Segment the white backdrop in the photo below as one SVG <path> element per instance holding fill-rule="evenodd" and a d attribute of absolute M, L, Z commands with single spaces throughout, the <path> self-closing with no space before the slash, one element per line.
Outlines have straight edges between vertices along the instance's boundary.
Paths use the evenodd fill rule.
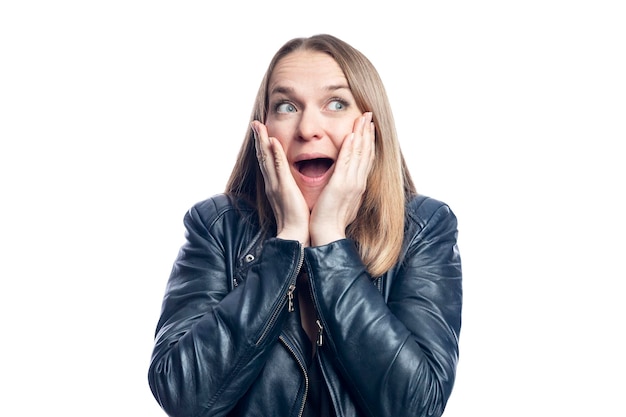
<path fill-rule="evenodd" d="M 459 242 L 464 264 L 465 305 L 457 383 L 445 417 L 571 415 L 624 416 L 624 300 L 624 153 L 626 102 L 626 16 L 618 1 L 473 1 L 410 2 L 402 1 L 231 2 L 179 1 L 26 1 L 0 2 L 0 273 L 1 415 L 163 416 L 148 388 L 147 373 L 154 330 L 167 277 L 183 237 L 182 216 L 193 203 L 222 191 L 244 134 L 257 87 L 273 52 L 290 38 L 324 32 L 335 34 L 364 52 L 380 70 L 394 108 L 402 145 L 420 192 L 448 202 L 459 218 Z"/>

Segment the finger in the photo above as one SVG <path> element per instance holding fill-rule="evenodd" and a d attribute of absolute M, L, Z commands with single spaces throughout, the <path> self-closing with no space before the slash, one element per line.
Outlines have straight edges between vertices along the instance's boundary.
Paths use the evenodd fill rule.
<path fill-rule="evenodd" d="M 262 148 L 260 141 L 260 135 L 258 126 L 259 122 L 255 121 L 251 122 L 251 126 L 253 134 L 256 154 L 257 159 L 261 167 L 265 161 L 265 155 Z"/>
<path fill-rule="evenodd" d="M 373 166 L 375 158 L 375 126 L 370 117 L 366 121 L 366 125 L 362 137 L 360 157 L 358 166 L 359 176 L 363 178 L 367 178 Z"/>
<path fill-rule="evenodd" d="M 268 139 L 272 156 L 273 169 L 279 181 L 289 181 L 293 179 L 290 171 L 288 162 L 287 157 L 283 148 L 279 141 L 274 137 L 269 137 Z"/>
<path fill-rule="evenodd" d="M 339 176 L 343 178 L 351 178 L 351 174 L 354 174 L 354 169 L 357 145 L 354 143 L 358 140 L 359 132 L 362 128 L 363 116 L 359 116 L 354 122 L 352 131 L 344 140 L 340 149 L 333 177 Z"/>
<path fill-rule="evenodd" d="M 252 122 L 252 126 L 255 136 L 255 144 L 256 154 L 260 169 L 267 182 L 270 181 L 275 180 L 276 176 L 273 168 L 271 144 L 267 132 L 265 125 L 257 121 Z"/>
<path fill-rule="evenodd" d="M 293 178 L 290 171 L 287 158 L 282 146 L 278 140 L 274 137 L 269 136 L 266 125 L 256 121 L 254 125 L 258 138 L 257 156 L 261 170 L 265 178 L 266 188 L 272 189 L 278 191 L 280 186 L 291 185 Z"/>
<path fill-rule="evenodd" d="M 371 132 L 372 124 L 372 112 L 367 112 L 357 121 L 352 143 L 352 149 L 348 167 L 348 175 L 358 181 L 364 187 L 371 164 L 372 142 L 372 136 Z"/>

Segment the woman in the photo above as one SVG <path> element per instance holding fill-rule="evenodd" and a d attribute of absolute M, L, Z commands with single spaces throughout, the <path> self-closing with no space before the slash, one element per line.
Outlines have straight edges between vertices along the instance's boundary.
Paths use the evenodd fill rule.
<path fill-rule="evenodd" d="M 458 355 L 462 297 L 460 260 L 456 245 L 456 219 L 446 204 L 417 194 L 400 151 L 389 102 L 375 68 L 360 52 L 333 36 L 321 35 L 288 41 L 272 59 L 258 92 L 250 128 L 224 193 L 197 204 L 185 215 L 186 240 L 175 262 L 164 297 L 148 379 L 155 398 L 170 416 L 441 416 L 453 386 Z"/>

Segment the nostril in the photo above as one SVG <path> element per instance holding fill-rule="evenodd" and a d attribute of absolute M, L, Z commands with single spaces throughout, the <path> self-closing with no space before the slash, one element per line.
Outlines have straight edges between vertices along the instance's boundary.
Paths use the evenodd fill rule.
<path fill-rule="evenodd" d="M 314 113 L 306 112 L 301 113 L 297 129 L 297 135 L 299 140 L 305 140 L 303 141 L 319 139 L 324 136 L 324 130 L 322 126 L 321 121 Z"/>

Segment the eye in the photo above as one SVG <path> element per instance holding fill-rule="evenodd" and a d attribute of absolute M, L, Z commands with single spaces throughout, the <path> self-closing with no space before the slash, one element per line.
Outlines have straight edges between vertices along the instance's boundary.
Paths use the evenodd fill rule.
<path fill-rule="evenodd" d="M 296 110 L 295 106 L 290 103 L 286 102 L 281 102 L 283 103 L 278 103 L 275 107 L 275 111 L 279 113 L 291 113 L 296 112 Z"/>
<path fill-rule="evenodd" d="M 328 106 L 329 110 L 334 111 L 338 111 L 345 110 L 347 106 L 348 108 L 348 104 L 345 100 L 339 99 L 333 99 L 333 100 L 329 102 Z"/>

